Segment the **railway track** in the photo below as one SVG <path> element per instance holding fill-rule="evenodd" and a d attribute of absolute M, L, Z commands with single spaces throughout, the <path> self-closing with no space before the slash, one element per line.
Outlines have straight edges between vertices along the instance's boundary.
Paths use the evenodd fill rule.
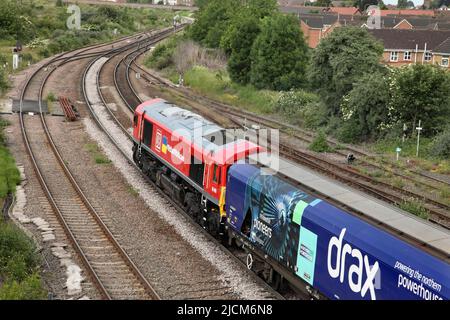
<path fill-rule="evenodd" d="M 121 75 L 121 79 L 127 81 L 115 81 L 116 85 L 118 91 L 122 92 L 120 95 L 125 104 L 130 111 L 134 111 L 133 105 L 135 106 L 142 102 L 141 98 L 134 88 L 130 80 L 132 71 L 140 73 L 142 78 L 153 83 L 163 83 L 164 86 L 174 89 L 171 85 L 158 78 L 149 79 L 148 73 L 143 69 L 137 66 L 135 60 L 147 49 L 143 48 L 139 48 L 129 52 L 118 61 L 115 68 L 115 75 L 119 69 L 121 73 L 125 71 L 125 75 Z M 399 236 L 408 242 L 444 259 L 448 259 L 448 256 L 429 247 L 425 244 L 419 242 L 413 237 L 405 235 L 397 230 L 379 221 L 372 220 L 360 212 L 354 213 L 363 219 L 377 225 L 393 234 Z M 319 164 L 313 156 L 309 157 L 299 157 L 292 147 L 286 146 L 282 146 L 283 152 L 287 157 L 297 162 L 306 162 L 316 170 L 330 174 L 341 171 L 334 167 L 326 169 L 325 163 Z M 368 192 L 372 179 L 367 177 L 368 180 L 360 182 L 354 186 L 388 202 L 395 203 L 399 203 L 404 199 L 401 197 L 397 197 L 390 192 L 383 192 L 381 189 Z M 123 124 L 111 109 L 108 108 L 107 103 L 103 100 L 103 104 L 108 112 L 121 129 L 130 140 L 131 136 L 128 130 L 129 124 L 127 119 Z M 107 133 L 110 139 L 116 146 L 122 154 L 126 156 L 131 164 L 134 165 L 130 156 L 115 142 L 113 137 Z M 432 220 L 444 225 L 448 219 L 444 212 L 444 215 L 432 216 Z M 173 206 L 185 216 L 186 214 L 183 209 L 178 207 L 176 203 L 169 198 L 162 192 L 162 193 Z M 349 172 L 354 176 L 349 178 L 354 181 L 358 181 L 358 172 Z M 305 188 L 308 192 L 317 193 L 317 190 L 309 190 Z M 340 205 L 345 209 L 351 211 L 346 205 Z M 327 197 L 322 195 L 323 199 L 331 200 Z M 237 113 L 238 116 L 242 119 L 242 114 Z M 226 112 L 228 110 L 220 109 L 220 111 Z M 153 185 L 153 183 L 148 179 L 146 180 Z M 242 256 L 240 261 L 245 262 Z M 289 177 L 282 177 L 288 180 Z M 90 113 L 94 114 L 93 109 Z M 236 125 L 240 122 L 235 121 Z M 103 128 L 104 132 L 107 129 Z"/>
<path fill-rule="evenodd" d="M 197 231 L 205 236 L 209 241 L 214 241 L 221 250 L 244 267 L 246 267 L 246 255 L 242 258 L 242 252 L 239 252 L 241 256 L 217 242 L 215 238 L 207 232 L 199 225 L 193 221 L 183 208 L 165 193 L 152 181 L 146 176 L 142 172 L 135 164 L 130 153 L 131 149 L 131 144 L 129 149 L 124 151 L 124 147 L 104 125 L 97 115 L 94 106 L 98 102 L 93 102 L 88 98 L 85 85 L 83 87 L 84 95 L 91 113 L 96 123 L 107 136 L 111 142 L 116 148 L 125 158 L 132 167 L 134 167 L 145 180 L 156 189 L 160 191 L 161 195 L 196 228 Z M 130 84 L 129 76 L 119 74 L 123 72 L 129 73 L 129 69 L 132 61 L 143 51 L 148 50 L 142 47 L 129 50 L 124 53 L 123 57 L 109 57 L 116 62 L 114 69 L 114 83 L 121 98 L 131 113 L 134 111 L 132 103 L 141 103 L 142 101 L 138 94 Z M 99 85 L 97 89 L 101 103 L 130 143 L 132 139 L 132 136 L 118 118 L 113 111 L 109 108 L 102 92 L 103 85 Z M 271 299 L 283 299 L 285 298 L 272 288 L 259 277 L 252 273 L 254 280 L 261 284 L 268 292 L 267 297 Z M 97 75 L 97 83 L 101 84 L 100 77 L 103 69 L 106 64 L 106 62 L 99 71 Z M 155 41 L 155 43 L 160 41 L 169 35 L 165 33 L 162 37 Z M 85 80 L 90 66 L 87 67 L 83 77 Z M 126 99 L 131 96 L 130 100 Z M 95 61 L 90 65 L 92 66 Z"/>
<path fill-rule="evenodd" d="M 46 116 L 41 112 L 36 116 L 24 114 L 22 108 L 24 99 L 37 99 L 42 112 L 42 95 L 45 84 L 55 68 L 49 68 L 55 61 L 60 62 L 58 66 L 73 61 L 103 54 L 102 50 L 90 54 L 86 52 L 95 49 L 100 48 L 106 45 L 98 45 L 92 47 L 63 54 L 37 69 L 27 80 L 21 92 L 19 117 L 24 143 L 34 169 L 42 188 L 62 227 L 83 265 L 89 277 L 98 290 L 101 296 L 106 299 L 159 299 L 159 296 L 141 273 L 102 220 L 100 215 L 91 204 L 66 165 L 53 141 L 51 133 L 46 122 Z M 33 131 L 29 130 L 32 125 Z"/>
<path fill-rule="evenodd" d="M 424 202 L 424 206 L 429 213 L 428 220 L 450 229 L 450 206 L 434 199 L 427 194 L 421 194 L 401 188 L 395 186 L 386 182 L 378 181 L 368 175 L 356 170 L 352 166 L 338 164 L 312 153 L 306 152 L 288 143 L 282 141 L 279 146 L 280 154 L 298 163 L 303 164 L 331 177 L 354 187 L 382 200 L 395 205 L 399 205 L 411 199 L 416 199 Z M 313 140 L 313 135 L 308 133 L 309 138 L 292 131 L 294 127 L 256 114 L 219 103 L 192 93 L 183 88 L 177 88 L 159 77 L 138 66 L 135 61 L 142 52 L 137 52 L 128 63 L 128 74 L 132 71 L 140 73 L 142 78 L 154 85 L 163 86 L 174 94 L 199 103 L 205 103 L 221 113 L 232 117 L 235 124 L 242 127 L 243 120 L 252 122 L 260 126 L 283 131 L 296 138 L 309 142 Z M 348 147 L 346 150 L 362 156 L 372 157 L 373 156 L 358 149 Z M 414 178 L 403 175 L 391 170 L 391 173 L 411 181 L 418 182 Z M 424 183 L 429 187 L 439 191 L 442 186 L 432 183 Z M 133 101 L 140 100 L 134 89 L 130 89 L 129 92 L 134 95 Z M 381 170 L 382 168 L 371 162 L 367 162 L 368 165 L 373 166 Z M 130 81 L 128 81 L 128 87 L 133 87 Z M 340 151 L 343 156 L 347 154 Z M 201 112 L 205 110 L 197 110 Z"/>

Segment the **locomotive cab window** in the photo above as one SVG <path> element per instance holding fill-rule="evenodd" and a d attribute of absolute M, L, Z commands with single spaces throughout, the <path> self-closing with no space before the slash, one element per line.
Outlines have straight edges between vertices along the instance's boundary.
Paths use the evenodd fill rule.
<path fill-rule="evenodd" d="M 136 127 L 137 126 L 138 118 L 137 114 L 135 114 L 133 118 L 133 126 Z"/>
<path fill-rule="evenodd" d="M 143 143 L 148 146 L 151 146 L 153 130 L 153 124 L 150 122 L 146 120 L 144 120 L 143 140 Z"/>
<path fill-rule="evenodd" d="M 203 186 L 204 163 L 193 156 L 191 156 L 191 161 L 189 173 L 189 177 L 197 184 L 200 186 Z"/>
<path fill-rule="evenodd" d="M 213 182 L 218 183 L 220 183 L 220 168 L 216 163 L 213 168 Z"/>

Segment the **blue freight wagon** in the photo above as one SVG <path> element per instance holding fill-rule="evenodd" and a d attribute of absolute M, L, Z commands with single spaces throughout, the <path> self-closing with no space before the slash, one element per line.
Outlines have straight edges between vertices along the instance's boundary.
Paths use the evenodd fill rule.
<path fill-rule="evenodd" d="M 248 240 L 253 246 L 279 263 L 290 274 L 318 291 L 329 299 L 400 299 L 447 300 L 450 296 L 450 265 L 422 250 L 342 210 L 295 187 L 275 176 L 262 174 L 260 167 L 247 164 L 235 164 L 229 169 L 226 198 L 227 223 L 231 231 Z"/>

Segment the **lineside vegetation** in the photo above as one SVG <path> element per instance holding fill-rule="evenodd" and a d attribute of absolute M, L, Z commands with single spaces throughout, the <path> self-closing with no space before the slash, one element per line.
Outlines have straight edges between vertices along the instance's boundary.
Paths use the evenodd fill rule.
<path fill-rule="evenodd" d="M 40 264 L 40 258 L 37 252 L 34 243 L 17 227 L 11 221 L 5 221 L 3 216 L 0 216 L 0 300 L 46 299 L 47 294 L 39 274 Z M 0 118 L 0 208 L 2 208 L 4 197 L 10 192 L 15 192 L 16 185 L 20 182 L 20 174 L 16 166 L 15 161 L 6 146 L 6 142 L 3 131 L 7 124 L 7 122 Z"/>

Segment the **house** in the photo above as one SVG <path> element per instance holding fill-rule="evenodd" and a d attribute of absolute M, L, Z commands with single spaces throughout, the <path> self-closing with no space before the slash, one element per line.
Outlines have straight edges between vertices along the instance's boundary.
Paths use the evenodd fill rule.
<path fill-rule="evenodd" d="M 298 14 L 301 29 L 310 48 L 316 48 L 320 41 L 337 27 L 344 26 L 348 26 L 367 27 L 367 16 L 349 15 L 343 15 L 331 13 L 322 13 L 318 14 Z M 386 29 L 426 30 L 450 30 L 450 19 L 443 19 L 431 17 L 388 16 L 386 17 L 381 17 L 381 28 Z"/>
<path fill-rule="evenodd" d="M 329 7 L 327 11 L 335 13 L 342 15 L 362 15 L 362 13 L 359 8 L 353 7 Z"/>
<path fill-rule="evenodd" d="M 429 64 L 436 64 L 449 69 L 450 49 L 450 30 L 416 30 L 394 29 L 373 29 L 369 31 L 374 37 L 382 42 L 384 46 L 383 62 L 392 66 L 400 66 L 414 63 Z"/>
<path fill-rule="evenodd" d="M 338 15 L 323 14 L 321 15 L 300 15 L 300 26 L 307 43 L 310 48 L 315 48 L 319 43 L 321 39 L 325 37 L 336 27 L 341 26 Z"/>
<path fill-rule="evenodd" d="M 440 18 L 425 16 L 421 17 L 411 16 L 386 16 L 381 18 L 381 28 L 394 29 L 405 29 L 428 30 L 449 30 L 450 19 L 446 18 Z M 363 25 L 361 26 L 367 27 L 367 25 Z"/>
<path fill-rule="evenodd" d="M 391 10 L 393 9 L 390 9 L 386 10 L 380 10 L 380 15 L 383 16 L 388 16 L 393 15 L 402 16 L 400 15 L 407 16 L 436 16 L 436 12 L 433 10 L 410 9 L 399 9 Z"/>

